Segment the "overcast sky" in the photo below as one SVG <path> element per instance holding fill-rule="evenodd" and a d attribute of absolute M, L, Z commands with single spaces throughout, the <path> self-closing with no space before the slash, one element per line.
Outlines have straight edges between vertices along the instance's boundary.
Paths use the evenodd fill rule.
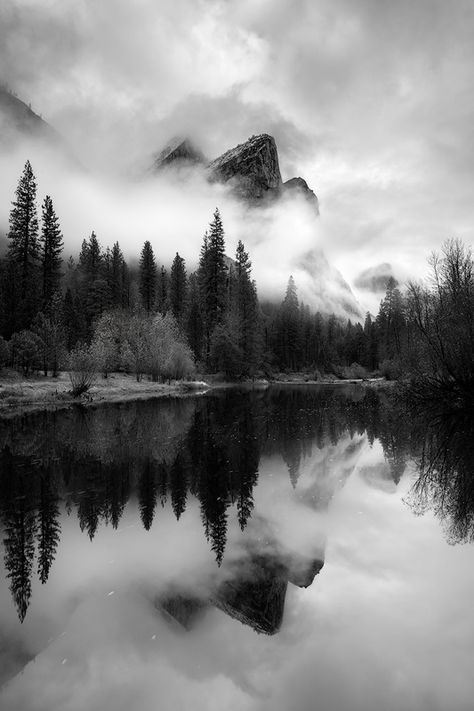
<path fill-rule="evenodd" d="M 177 132 L 193 134 L 210 158 L 255 133 L 269 132 L 277 139 L 283 180 L 299 174 L 305 178 L 321 200 L 320 242 L 333 261 L 350 280 L 364 267 L 388 261 L 407 274 L 423 272 L 428 252 L 453 235 L 472 243 L 474 160 L 474 2 L 470 0 L 169 0 L 107 0 L 2 0 L 0 7 L 0 70 L 4 80 L 69 139 L 80 159 L 87 165 L 110 173 L 132 171 Z"/>

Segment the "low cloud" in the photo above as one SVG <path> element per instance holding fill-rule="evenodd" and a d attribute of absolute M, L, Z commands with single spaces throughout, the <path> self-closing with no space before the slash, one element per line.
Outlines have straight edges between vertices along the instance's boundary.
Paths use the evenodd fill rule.
<path fill-rule="evenodd" d="M 0 60 L 4 79 L 66 136 L 84 165 L 112 176 L 136 169 L 177 132 L 192 133 L 210 159 L 255 133 L 270 132 L 278 139 L 283 177 L 303 176 L 321 199 L 321 219 L 318 239 L 332 261 L 350 282 L 360 270 L 383 259 L 420 277 L 426 271 L 426 255 L 451 235 L 472 242 L 474 215 L 470 193 L 474 172 L 472 131 L 474 108 L 472 88 L 474 8 L 469 0 L 448 4 L 439 0 L 389 2 L 385 0 L 350 0 L 235 2 L 209 0 L 156 3 L 144 0 L 134 5 L 118 0 L 105 10 L 91 0 L 35 3 L 31 0 L 5 0 L 0 10 Z"/>
<path fill-rule="evenodd" d="M 66 162 L 63 157 L 39 144 L 31 141 L 21 143 L 20 147 L 4 158 L 0 192 L 13 198 L 15 188 L 26 158 L 30 159 L 37 178 L 39 205 L 47 193 L 52 196 L 65 239 L 65 257 L 72 255 L 77 258 L 82 241 L 94 231 L 103 247 L 111 246 L 118 240 L 126 257 L 133 262 L 137 261 L 145 239 L 150 241 L 158 261 L 169 267 L 177 251 L 186 261 L 188 271 L 196 270 L 204 233 L 212 219 L 215 208 L 219 207 L 225 230 L 227 254 L 233 258 L 239 238 L 245 244 L 253 263 L 253 276 L 256 280 L 260 296 L 278 301 L 283 299 L 289 275 L 293 275 L 297 285 L 299 298 L 314 308 L 346 314 L 342 302 L 351 299 L 351 295 L 331 269 L 322 252 L 320 225 L 313 207 L 298 197 L 285 198 L 266 207 L 256 208 L 248 206 L 234 197 L 230 186 L 209 183 L 205 170 L 165 170 L 155 175 L 144 171 L 133 177 L 113 177 L 76 168 Z M 0 222 L 6 231 L 11 203 L 5 199 L 0 206 Z"/>

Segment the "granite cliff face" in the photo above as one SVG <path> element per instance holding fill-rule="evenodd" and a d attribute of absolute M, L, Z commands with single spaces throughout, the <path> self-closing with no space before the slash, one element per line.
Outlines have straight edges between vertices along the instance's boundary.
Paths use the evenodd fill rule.
<path fill-rule="evenodd" d="M 282 197 L 302 197 L 308 200 L 318 215 L 319 206 L 317 197 L 302 177 L 295 177 L 283 183 L 281 176 L 277 146 L 274 138 L 267 134 L 260 134 L 252 137 L 242 144 L 230 149 L 206 165 L 209 182 L 228 184 L 232 187 L 235 195 L 250 204 L 255 206 L 264 204 Z M 188 138 L 173 140 L 154 160 L 152 171 L 156 172 L 166 167 L 174 167 L 198 165 L 206 166 L 205 156 L 192 143 Z"/>
<path fill-rule="evenodd" d="M 240 197 L 250 201 L 259 201 L 265 198 L 279 196 L 283 184 L 280 171 L 277 148 L 274 138 L 266 134 L 257 136 L 252 136 L 248 141 L 229 150 L 209 164 L 208 168 L 210 180 L 214 182 L 232 183 L 235 191 Z"/>

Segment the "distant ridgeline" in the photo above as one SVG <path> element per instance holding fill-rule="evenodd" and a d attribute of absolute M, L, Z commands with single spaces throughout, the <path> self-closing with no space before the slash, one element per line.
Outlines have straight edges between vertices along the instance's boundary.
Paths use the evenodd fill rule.
<path fill-rule="evenodd" d="M 242 532 L 249 523 L 254 509 L 253 490 L 257 482 L 262 457 L 280 455 L 286 464 L 292 486 L 298 491 L 299 469 L 315 448 L 334 458 L 338 441 L 346 437 L 347 455 L 353 463 L 356 433 L 365 433 L 369 441 L 381 440 L 390 468 L 388 476 L 397 483 L 404 469 L 412 434 L 407 418 L 393 430 L 396 414 L 384 405 L 373 390 L 365 390 L 354 396 L 353 390 L 291 391 L 283 387 L 265 391 L 227 391 L 207 397 L 130 403 L 125 406 L 111 406 L 32 415 L 6 422 L 0 433 L 0 515 L 4 530 L 5 566 L 10 582 L 10 589 L 21 621 L 25 617 L 32 591 L 32 578 L 35 567 L 42 583 L 46 583 L 60 543 L 62 513 L 75 511 L 81 528 L 92 540 L 101 524 L 118 528 L 127 501 L 136 502 L 143 527 L 149 531 L 161 507 L 169 504 L 178 520 L 191 499 L 199 503 L 203 530 L 219 566 L 224 560 L 229 516 L 235 515 Z M 278 581 L 278 600 L 283 604 L 287 582 L 307 587 L 323 563 L 323 550 L 317 560 L 303 560 L 298 554 L 269 543 L 267 558 L 249 550 L 255 567 L 259 568 L 261 595 Z M 342 467 L 336 477 L 314 476 L 314 484 L 304 494 L 304 503 L 316 510 L 325 510 L 341 478 Z M 229 611 L 238 581 L 216 592 L 215 602 Z M 253 621 L 260 631 L 275 632 L 281 620 L 282 608 L 271 624 Z"/>

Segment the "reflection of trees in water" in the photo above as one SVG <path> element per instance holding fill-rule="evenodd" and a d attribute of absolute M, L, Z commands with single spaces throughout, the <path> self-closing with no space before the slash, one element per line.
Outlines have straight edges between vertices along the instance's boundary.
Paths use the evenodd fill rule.
<path fill-rule="evenodd" d="M 411 492 L 410 501 L 415 511 L 421 513 L 430 508 L 445 523 L 448 539 L 451 543 L 474 542 L 474 413 L 463 411 L 447 413 L 441 411 L 435 414 L 431 411 L 429 419 L 420 418 L 418 423 L 420 472 Z"/>
<path fill-rule="evenodd" d="M 31 580 L 36 542 L 39 579 L 46 582 L 59 542 L 59 501 L 64 501 L 68 512 L 76 511 L 81 529 L 92 539 L 100 525 L 118 526 L 126 504 L 132 495 L 137 499 L 140 517 L 145 530 L 151 529 L 159 505 L 170 505 L 178 520 L 183 513 L 191 496 L 199 501 L 204 532 L 220 566 L 225 553 L 229 508 L 234 506 L 240 528 L 244 529 L 253 510 L 253 490 L 258 478 L 260 456 L 279 454 L 286 461 L 292 485 L 296 486 L 301 462 L 316 448 L 321 450 L 345 436 L 366 433 L 370 441 L 380 437 L 397 473 L 398 452 L 404 451 L 404 429 L 398 425 L 395 443 L 392 434 L 393 423 L 387 419 L 389 410 L 372 390 L 283 388 L 243 393 L 233 389 L 204 397 L 155 402 L 148 401 L 88 410 L 76 409 L 60 413 L 43 413 L 23 417 L 8 424 L 0 435 L 0 460 L 1 512 L 5 533 L 5 558 L 12 591 L 20 617 L 24 618 L 31 593 Z"/>
<path fill-rule="evenodd" d="M 53 481 L 53 474 L 44 467 L 40 475 L 38 510 L 37 519 L 38 575 L 43 584 L 47 581 L 50 569 L 56 554 L 56 550 L 60 540 L 60 534 L 61 528 L 59 522 L 59 493 Z"/>
<path fill-rule="evenodd" d="M 21 621 L 25 618 L 31 595 L 31 581 L 35 554 L 34 540 L 37 529 L 35 511 L 29 492 L 29 476 L 31 472 L 26 458 L 14 457 L 7 445 L 2 454 L 2 473 L 7 466 L 10 474 L 8 483 L 6 476 L 2 476 L 1 489 L 2 515 L 4 531 L 5 567 L 10 584 L 10 590 Z"/>

